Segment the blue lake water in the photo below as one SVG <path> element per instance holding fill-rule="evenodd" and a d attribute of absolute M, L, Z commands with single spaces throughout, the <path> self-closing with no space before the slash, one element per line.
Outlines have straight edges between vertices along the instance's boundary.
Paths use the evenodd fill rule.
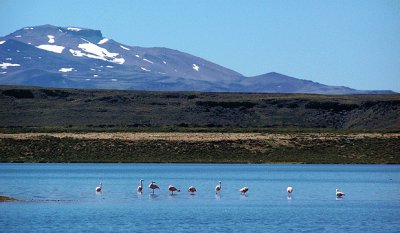
<path fill-rule="evenodd" d="M 0 195 L 15 197 L 26 201 L 0 203 L 0 232 L 176 232 L 342 232 L 398 232 L 400 228 L 400 165 L 257 165 L 161 164 L 0 164 Z M 156 181 L 160 188 L 153 196 L 147 186 L 152 181 Z M 177 186 L 182 191 L 172 196 L 167 189 L 169 183 Z M 139 194 L 135 191 L 141 178 L 145 180 L 143 194 Z M 343 199 L 337 199 L 334 192 L 337 187 L 347 194 Z M 221 195 L 215 195 L 214 187 L 220 179 L 222 183 Z M 193 184 L 198 191 L 195 195 L 189 195 L 187 188 Z M 238 190 L 244 186 L 250 187 L 247 196 L 241 195 Z M 101 194 L 96 194 L 95 189 L 99 182 L 103 182 L 103 190 Z M 294 191 L 291 198 L 287 197 L 286 188 L 293 185 Z"/>

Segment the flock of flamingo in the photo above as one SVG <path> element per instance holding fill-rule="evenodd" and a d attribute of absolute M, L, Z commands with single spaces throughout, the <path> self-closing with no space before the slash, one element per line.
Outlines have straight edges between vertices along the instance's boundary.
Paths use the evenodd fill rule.
<path fill-rule="evenodd" d="M 148 188 L 152 189 L 152 192 L 154 195 L 155 189 L 160 189 L 158 185 L 153 181 L 148 185 Z M 171 193 L 171 195 L 174 195 L 174 192 L 179 192 L 181 191 L 174 186 L 169 184 L 168 189 Z M 137 188 L 137 192 L 141 194 L 142 194 L 143 190 L 143 178 L 138 181 L 140 182 L 138 187 Z M 220 194 L 222 188 L 221 181 L 219 181 L 215 188 L 215 190 L 216 194 Z M 336 197 L 339 198 L 344 197 L 345 193 L 336 188 Z M 244 187 L 239 190 L 239 192 L 243 195 L 247 195 L 245 194 L 249 191 L 249 187 Z M 195 187 L 194 186 L 190 186 L 187 191 L 191 194 L 195 194 L 197 191 Z M 289 186 L 286 190 L 288 194 L 289 198 L 290 197 L 293 191 L 293 187 Z M 102 190 L 102 184 L 101 182 L 97 188 L 96 186 L 96 192 L 101 192 Z"/>

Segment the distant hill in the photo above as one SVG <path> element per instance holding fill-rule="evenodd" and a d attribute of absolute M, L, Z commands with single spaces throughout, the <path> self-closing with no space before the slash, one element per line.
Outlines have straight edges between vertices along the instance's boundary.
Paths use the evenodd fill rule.
<path fill-rule="evenodd" d="M 68 88 L 82 88 L 136 90 L 187 91 L 242 92 L 277 93 L 305 93 L 328 94 L 371 94 L 393 93 L 392 91 L 362 91 L 340 86 L 330 86 L 286 76 L 278 73 L 269 73 L 253 77 L 245 77 L 239 73 L 203 59 L 180 51 L 166 48 L 146 48 L 126 45 L 104 37 L 100 31 L 96 30 L 74 27 L 61 27 L 49 25 L 26 27 L 0 38 L 0 84 Z"/>
<path fill-rule="evenodd" d="M 255 94 L 200 92 L 163 92 L 107 90 L 58 89 L 0 86 L 0 128 L 16 129 L 29 127 L 52 128 L 81 128 L 87 130 L 97 128 L 131 130 L 138 128 L 153 128 L 160 131 L 166 128 L 183 130 L 192 128 L 210 130 L 237 130 L 241 131 L 263 129 L 281 130 L 279 129 L 300 130 L 314 129 L 325 130 L 335 129 L 354 130 L 383 130 L 400 131 L 400 94 L 384 95 L 326 95 L 304 94 Z"/>

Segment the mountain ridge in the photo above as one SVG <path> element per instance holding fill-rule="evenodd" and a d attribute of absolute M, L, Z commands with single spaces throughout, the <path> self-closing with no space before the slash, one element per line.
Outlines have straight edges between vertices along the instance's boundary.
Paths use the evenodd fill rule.
<path fill-rule="evenodd" d="M 337 94 L 369 94 L 396 93 L 388 90 L 356 90 L 348 87 L 336 86 L 330 86 L 307 80 L 299 79 L 274 72 L 267 73 L 251 77 L 247 77 L 235 71 L 190 54 L 176 50 L 162 47 L 153 47 L 147 48 L 122 44 L 109 38 L 104 37 L 100 30 L 96 30 L 77 27 L 60 27 L 47 24 L 47 25 L 25 27 L 10 34 L 0 38 L 0 84 L 31 86 L 33 82 L 44 87 L 53 87 L 62 88 L 67 87 L 82 88 L 135 90 L 174 91 L 200 91 L 233 92 L 286 93 Z M 54 77 L 55 81 L 50 77 Z"/>

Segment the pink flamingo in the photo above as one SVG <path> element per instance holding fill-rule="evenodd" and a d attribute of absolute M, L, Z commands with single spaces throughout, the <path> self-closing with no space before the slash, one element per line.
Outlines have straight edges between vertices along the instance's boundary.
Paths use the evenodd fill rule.
<path fill-rule="evenodd" d="M 248 187 L 244 187 L 239 190 L 243 196 L 243 193 L 245 195 L 247 191 L 248 193 L 249 188 Z"/>
<path fill-rule="evenodd" d="M 171 194 L 172 196 L 174 191 L 180 192 L 180 190 L 178 190 L 175 186 L 171 185 L 169 185 L 168 190 L 171 191 Z"/>
<path fill-rule="evenodd" d="M 340 198 L 345 195 L 345 193 L 340 191 L 340 190 L 336 188 L 336 197 Z"/>
<path fill-rule="evenodd" d="M 188 189 L 188 193 L 189 191 L 192 195 L 193 194 L 197 191 L 195 187 L 194 186 L 190 186 Z"/>
<path fill-rule="evenodd" d="M 221 185 L 221 181 L 219 181 L 219 183 L 215 188 L 216 194 L 220 193 L 222 186 Z"/>
<path fill-rule="evenodd" d="M 101 192 L 102 190 L 102 183 L 100 183 L 99 186 L 96 187 L 96 192 Z"/>
<path fill-rule="evenodd" d="M 142 193 L 143 187 L 142 182 L 145 180 L 141 179 L 140 180 L 140 184 L 137 188 L 137 192 Z"/>
<path fill-rule="evenodd" d="M 157 189 L 159 189 L 158 185 L 154 183 L 156 182 L 152 181 L 151 184 L 150 183 L 148 187 L 153 190 L 153 194 L 154 194 L 154 190 Z"/>

